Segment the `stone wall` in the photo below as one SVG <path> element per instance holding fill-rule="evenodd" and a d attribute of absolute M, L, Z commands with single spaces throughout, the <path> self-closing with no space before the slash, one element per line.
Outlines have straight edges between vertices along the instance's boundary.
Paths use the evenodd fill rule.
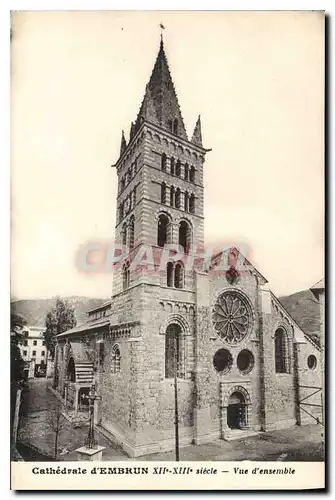
<path fill-rule="evenodd" d="M 268 430 L 277 429 L 290 426 L 296 424 L 296 382 L 294 364 L 294 330 L 289 318 L 282 308 L 270 300 L 270 306 L 268 310 L 263 312 L 263 327 L 262 340 L 263 348 L 262 357 L 264 377 L 264 420 L 262 424 L 263 430 Z M 275 333 L 278 328 L 283 328 L 286 333 L 288 340 L 288 362 L 289 366 L 288 373 L 276 373 L 275 364 Z"/>
<path fill-rule="evenodd" d="M 321 351 L 314 346 L 308 339 L 305 343 L 297 345 L 297 359 L 298 381 L 298 401 L 302 401 L 298 408 L 299 413 L 298 414 L 299 423 L 303 424 L 310 423 L 316 423 L 317 417 L 322 423 L 322 406 L 324 402 L 322 399 L 322 374 Z M 316 361 L 315 367 L 308 367 L 308 360 L 309 356 L 314 356 Z M 309 416 L 306 411 L 310 414 Z"/>

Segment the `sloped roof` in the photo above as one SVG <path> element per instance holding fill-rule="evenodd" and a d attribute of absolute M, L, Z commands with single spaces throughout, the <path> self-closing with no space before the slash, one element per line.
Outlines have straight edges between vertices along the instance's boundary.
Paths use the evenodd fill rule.
<path fill-rule="evenodd" d="M 268 283 L 268 281 L 258 270 L 242 253 L 239 249 L 233 246 L 229 247 L 231 248 L 225 248 L 225 249 L 218 252 L 212 257 L 211 262 L 211 266 L 212 266 L 215 260 L 224 253 L 233 250 L 237 251 L 240 257 L 241 256 L 242 257 L 244 265 L 253 270 L 263 282 L 263 284 Z"/>
<path fill-rule="evenodd" d="M 110 321 L 108 319 L 104 318 L 105 319 L 100 319 L 89 323 L 85 323 L 79 326 L 77 326 L 57 335 L 57 338 L 61 338 L 70 336 L 74 334 L 81 333 L 91 330 L 98 329 L 109 325 Z"/>

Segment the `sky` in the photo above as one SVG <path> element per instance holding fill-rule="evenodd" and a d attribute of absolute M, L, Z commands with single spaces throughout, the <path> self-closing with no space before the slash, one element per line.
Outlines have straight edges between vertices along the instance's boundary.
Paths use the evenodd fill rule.
<path fill-rule="evenodd" d="M 118 159 L 122 129 L 129 135 L 130 122 L 136 118 L 159 48 L 160 23 L 164 23 L 164 45 L 188 135 L 192 135 L 198 114 L 201 114 L 204 147 L 210 148 L 204 168 L 205 200 L 205 240 L 208 245 L 220 241 L 248 245 L 248 258 L 267 279 L 272 290 L 280 296 L 306 289 L 322 278 L 324 270 L 324 15 L 317 12 L 212 12 L 32 11 L 14 13 L 12 25 L 11 80 L 11 294 L 17 299 L 40 298 L 62 295 L 81 295 L 106 298 L 112 294 L 112 274 L 87 275 L 78 270 L 75 263 L 78 249 L 88 241 L 113 241 L 115 221 L 117 181 L 115 169 L 109 167 Z"/>

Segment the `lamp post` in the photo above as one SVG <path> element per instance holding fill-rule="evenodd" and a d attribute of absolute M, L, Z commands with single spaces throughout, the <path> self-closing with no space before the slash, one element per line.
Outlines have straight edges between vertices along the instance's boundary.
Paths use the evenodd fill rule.
<path fill-rule="evenodd" d="M 98 446 L 97 440 L 95 439 L 94 428 L 94 407 L 95 401 L 101 401 L 101 396 L 97 395 L 96 396 L 95 387 L 94 383 L 91 387 L 88 395 L 83 395 L 81 399 L 87 399 L 89 404 L 89 428 L 88 435 L 85 441 L 85 446 L 89 449 L 96 449 Z"/>

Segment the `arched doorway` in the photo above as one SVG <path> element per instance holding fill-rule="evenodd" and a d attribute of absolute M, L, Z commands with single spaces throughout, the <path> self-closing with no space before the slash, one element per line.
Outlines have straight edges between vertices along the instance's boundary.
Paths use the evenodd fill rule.
<path fill-rule="evenodd" d="M 231 394 L 228 401 L 227 414 L 227 424 L 230 429 L 240 429 L 244 428 L 247 424 L 246 419 L 246 402 L 243 394 L 239 391 L 235 391 L 235 392 Z"/>
<path fill-rule="evenodd" d="M 71 382 L 75 382 L 76 381 L 75 370 L 75 366 L 73 358 L 71 357 L 69 360 L 67 368 L 67 380 Z"/>

